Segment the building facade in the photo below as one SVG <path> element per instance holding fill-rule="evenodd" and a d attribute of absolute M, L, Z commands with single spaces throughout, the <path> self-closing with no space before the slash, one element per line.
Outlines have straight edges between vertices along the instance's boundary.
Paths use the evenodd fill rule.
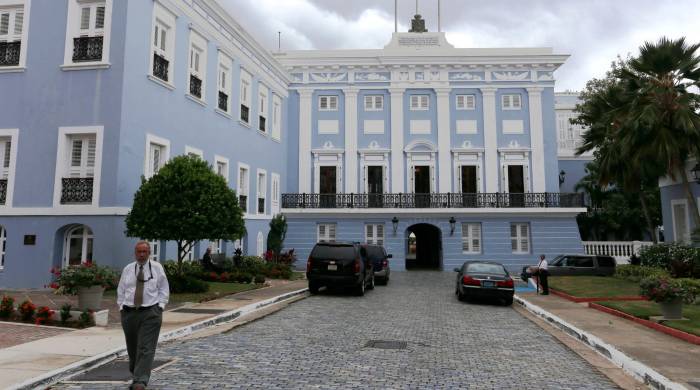
<path fill-rule="evenodd" d="M 659 181 L 661 201 L 664 240 L 667 242 L 677 242 L 687 244 L 691 242 L 691 235 L 698 226 L 695 219 L 694 213 L 700 214 L 700 164 L 697 159 L 690 159 L 686 165 L 684 173 L 688 179 L 691 194 L 698 206 L 698 210 L 694 211 L 692 203 L 689 199 L 681 178 L 679 173 L 676 178 L 666 177 Z"/>
<path fill-rule="evenodd" d="M 295 248 L 302 263 L 317 240 L 350 240 L 386 244 L 396 270 L 415 265 L 447 270 L 470 257 L 500 260 L 513 269 L 533 261 L 536 255 L 583 251 L 574 216 L 583 210 L 580 196 L 559 193 L 560 164 L 554 72 L 568 58 L 549 49 L 464 49 L 451 47 L 443 33 L 395 33 L 385 49 L 268 53 L 214 0 L 0 0 L 0 89 L 7 92 L 0 94 L 0 287 L 42 287 L 51 279 L 48 270 L 90 260 L 119 267 L 131 261 L 134 239 L 124 236 L 124 220 L 142 178 L 151 176 L 171 157 L 183 154 L 199 155 L 236 190 L 244 207 L 247 235 L 238 242 L 200 242 L 188 257 L 199 258 L 207 245 L 229 256 L 238 245 L 248 254 L 261 254 L 266 247 L 269 219 L 280 212 L 288 217 L 287 249 Z M 153 259 L 164 260 L 177 256 L 173 242 L 154 241 Z"/>

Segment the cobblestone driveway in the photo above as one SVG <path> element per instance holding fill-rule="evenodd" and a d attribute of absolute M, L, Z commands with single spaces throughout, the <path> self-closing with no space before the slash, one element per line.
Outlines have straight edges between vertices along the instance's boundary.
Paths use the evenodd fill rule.
<path fill-rule="evenodd" d="M 453 294 L 453 274 L 434 272 L 395 272 L 388 287 L 378 286 L 364 297 L 336 294 L 324 294 L 310 297 L 274 314 L 228 333 L 190 341 L 172 343 L 159 347 L 158 358 L 178 358 L 176 362 L 154 373 L 150 389 L 227 388 L 287 389 L 292 388 L 436 388 L 503 389 L 507 388 L 558 389 L 608 389 L 616 387 L 591 366 L 510 307 L 460 303 Z M 405 350 L 387 350 L 364 347 L 371 340 L 407 341 Z M 111 388 L 108 386 L 92 384 L 83 388 Z"/>

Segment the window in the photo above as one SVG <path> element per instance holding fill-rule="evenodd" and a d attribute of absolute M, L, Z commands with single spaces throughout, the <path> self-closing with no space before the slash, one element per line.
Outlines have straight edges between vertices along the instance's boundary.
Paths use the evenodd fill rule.
<path fill-rule="evenodd" d="M 679 199 L 677 200 L 672 200 L 671 205 L 672 209 L 673 237 L 674 241 L 679 242 L 690 242 L 690 229 L 687 202 L 685 199 Z"/>
<path fill-rule="evenodd" d="M 271 182 L 272 198 L 271 202 L 272 214 L 275 215 L 279 213 L 280 205 L 280 178 L 279 174 L 272 173 L 271 178 Z"/>
<path fill-rule="evenodd" d="M 282 105 L 280 97 L 277 95 L 273 95 L 273 109 L 272 113 L 273 119 L 272 138 L 276 140 L 281 140 L 281 109 Z"/>
<path fill-rule="evenodd" d="M 259 231 L 257 235 L 257 241 L 256 239 L 257 249 L 257 255 L 261 257 L 264 256 L 265 249 L 264 244 L 264 237 L 263 233 Z"/>
<path fill-rule="evenodd" d="M 226 180 L 227 184 L 229 180 L 229 166 L 228 168 L 229 163 L 228 159 L 220 156 L 215 156 L 215 162 L 214 169 L 217 174 L 223 177 Z"/>
<path fill-rule="evenodd" d="M 69 157 L 67 172 L 69 177 L 78 178 L 93 177 L 94 175 L 96 148 L 96 136 L 94 135 L 76 135 L 70 136 L 70 159 Z"/>
<path fill-rule="evenodd" d="M 318 224 L 317 241 L 320 242 L 331 242 L 336 240 L 336 224 Z"/>
<path fill-rule="evenodd" d="M 475 95 L 456 95 L 456 109 L 459 110 L 474 110 L 475 108 Z"/>
<path fill-rule="evenodd" d="M 207 41 L 200 35 L 193 30 L 190 30 L 189 68 L 189 76 L 188 80 L 189 84 L 189 95 L 203 101 L 205 96 L 205 86 L 207 61 Z"/>
<path fill-rule="evenodd" d="M 366 224 L 365 227 L 365 242 L 368 244 L 380 245 L 384 245 L 384 224 Z"/>
<path fill-rule="evenodd" d="M 247 165 L 239 164 L 238 185 L 237 184 L 239 199 L 239 205 L 244 213 L 248 213 L 248 208 L 249 182 L 249 168 Z"/>
<path fill-rule="evenodd" d="M 319 111 L 337 111 L 338 109 L 338 96 L 332 95 L 328 96 L 319 96 Z"/>
<path fill-rule="evenodd" d="M 367 95 L 364 99 L 364 103 L 365 111 L 379 111 L 383 109 L 383 95 Z"/>
<path fill-rule="evenodd" d="M 257 175 L 257 214 L 265 214 L 266 210 L 266 194 L 267 190 L 266 173 L 264 170 L 258 170 Z"/>
<path fill-rule="evenodd" d="M 219 53 L 219 60 L 218 83 L 218 101 L 217 108 L 226 113 L 230 113 L 230 100 L 231 96 L 230 73 L 232 62 L 230 58 L 220 52 Z"/>
<path fill-rule="evenodd" d="M 63 267 L 65 267 L 82 264 L 93 260 L 93 244 L 94 238 L 92 230 L 87 225 L 78 225 L 66 231 L 63 250 Z"/>
<path fill-rule="evenodd" d="M 5 228 L 1 225 L 0 226 L 0 270 L 4 269 L 5 262 L 6 244 L 6 232 Z"/>
<path fill-rule="evenodd" d="M 476 254 L 481 253 L 481 223 L 462 223 L 462 252 L 465 254 Z"/>
<path fill-rule="evenodd" d="M 149 241 L 151 251 L 150 255 L 149 260 L 157 262 L 160 260 L 160 250 L 161 246 L 159 240 L 155 240 L 153 241 Z"/>
<path fill-rule="evenodd" d="M 150 178 L 158 172 L 169 159 L 169 141 L 148 134 L 147 137 L 146 164 L 144 171 L 145 178 Z"/>
<path fill-rule="evenodd" d="M 529 223 L 512 223 L 510 227 L 511 227 L 511 244 L 513 253 L 518 253 L 523 254 L 530 253 L 529 232 Z"/>
<path fill-rule="evenodd" d="M 410 110 L 416 111 L 417 110 L 428 110 L 429 108 L 429 95 L 411 95 L 410 98 Z"/>
<path fill-rule="evenodd" d="M 192 157 L 199 157 L 200 159 L 204 159 L 203 150 L 199 149 L 186 145 L 185 148 L 185 155 Z"/>
<path fill-rule="evenodd" d="M 97 147 L 97 135 L 93 133 L 81 134 L 68 134 L 66 143 L 65 158 L 63 162 L 63 168 L 58 178 L 59 182 L 60 204 L 92 204 L 94 199 L 98 199 L 93 193 L 96 187 L 95 182 Z M 61 165 L 56 168 L 60 169 Z"/>
<path fill-rule="evenodd" d="M 259 102 L 259 124 L 258 128 L 262 133 L 267 131 L 268 104 L 268 90 L 263 84 L 259 84 L 258 100 Z"/>
<path fill-rule="evenodd" d="M 86 64 L 107 62 L 108 48 L 108 42 L 106 34 L 109 30 L 109 14 L 108 9 L 111 9 L 111 1 L 83 0 L 70 0 L 69 4 L 67 29 L 68 28 L 65 59 L 65 64 Z"/>
<path fill-rule="evenodd" d="M 193 261 L 194 259 L 194 244 L 192 244 L 189 248 L 187 252 L 185 252 L 184 256 L 184 260 L 187 261 Z"/>
<path fill-rule="evenodd" d="M 210 243 L 210 247 L 213 255 L 214 254 L 220 254 L 225 253 L 224 250 L 224 240 L 222 239 L 218 239 L 211 242 Z"/>
<path fill-rule="evenodd" d="M 0 9 L 0 68 L 4 67 L 23 66 L 24 62 L 24 54 L 27 50 L 23 45 L 23 34 L 25 31 L 25 11 L 23 6 L 13 8 L 6 8 Z"/>
<path fill-rule="evenodd" d="M 502 110 L 517 110 L 521 109 L 521 96 L 518 94 L 507 94 L 502 96 Z"/>
<path fill-rule="evenodd" d="M 151 42 L 152 46 L 152 57 L 151 76 L 155 79 L 165 82 L 172 86 L 172 71 L 174 67 L 175 33 L 175 15 L 172 14 L 156 2 L 154 2 L 154 22 L 153 34 Z"/>
<path fill-rule="evenodd" d="M 250 124 L 250 118 L 249 118 L 251 103 L 251 90 L 252 77 L 249 73 L 242 69 L 241 68 L 240 93 L 240 120 L 246 124 Z"/>
<path fill-rule="evenodd" d="M 5 205 L 7 202 L 8 192 L 10 189 L 8 184 L 8 180 L 10 176 L 11 158 L 11 153 L 12 143 L 10 137 L 0 137 L 0 205 Z"/>

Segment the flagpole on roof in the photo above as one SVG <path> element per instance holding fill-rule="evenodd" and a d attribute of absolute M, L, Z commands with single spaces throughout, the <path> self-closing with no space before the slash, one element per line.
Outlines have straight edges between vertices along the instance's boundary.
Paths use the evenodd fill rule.
<path fill-rule="evenodd" d="M 398 0 L 395 0 L 395 32 L 398 32 Z"/>
<path fill-rule="evenodd" d="M 438 32 L 441 32 L 441 2 L 442 1 L 438 0 Z"/>

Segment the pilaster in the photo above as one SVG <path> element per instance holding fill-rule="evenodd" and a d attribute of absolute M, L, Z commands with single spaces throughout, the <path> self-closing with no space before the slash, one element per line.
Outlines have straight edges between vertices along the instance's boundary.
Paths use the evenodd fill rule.
<path fill-rule="evenodd" d="M 438 142 L 438 176 L 439 180 L 438 185 L 438 191 L 444 193 L 452 192 L 452 181 L 451 156 L 450 152 L 451 146 L 450 105 L 450 88 L 436 88 L 437 102 L 437 120 Z"/>
<path fill-rule="evenodd" d="M 404 166 L 404 127 L 403 123 L 404 113 L 404 108 L 403 103 L 405 88 L 390 88 L 391 98 L 391 169 L 391 193 L 400 193 L 404 192 L 404 182 L 403 178 Z"/>
<path fill-rule="evenodd" d="M 542 106 L 542 87 L 527 87 L 529 103 L 530 128 L 532 157 L 532 192 L 546 192 L 545 175 L 544 131 L 543 129 Z"/>
<path fill-rule="evenodd" d="M 299 131 L 299 193 L 311 193 L 311 154 L 312 120 L 312 99 L 313 91 L 309 89 L 298 89 L 300 96 Z"/>
<path fill-rule="evenodd" d="M 357 176 L 357 133 L 358 129 L 357 106 L 358 108 L 357 100 L 358 92 L 357 88 L 351 87 L 343 90 L 345 97 L 345 187 L 345 193 L 358 193 L 357 185 L 358 181 Z"/>
<path fill-rule="evenodd" d="M 489 87 L 481 89 L 483 99 L 484 115 L 484 164 L 485 175 L 484 179 L 485 185 L 485 192 L 490 193 L 499 192 L 498 144 L 498 139 L 496 117 L 496 97 L 495 99 L 496 88 Z"/>

